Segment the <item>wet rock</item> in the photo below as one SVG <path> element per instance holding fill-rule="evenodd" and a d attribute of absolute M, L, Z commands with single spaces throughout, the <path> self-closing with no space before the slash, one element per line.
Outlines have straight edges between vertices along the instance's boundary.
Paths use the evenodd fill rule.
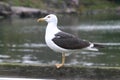
<path fill-rule="evenodd" d="M 10 17 L 12 13 L 11 6 L 9 4 L 2 2 L 0 2 L 0 16 L 4 18 Z"/>
<path fill-rule="evenodd" d="M 1 62 L 0 67 L 0 75 L 3 76 L 8 76 L 21 77 L 42 78 L 51 78 L 59 80 L 120 80 L 120 67 L 89 67 L 73 66 L 65 66 L 61 68 L 57 69 L 55 66 L 49 65 L 35 65 L 19 64 L 12 64 L 10 63 L 6 64 L 2 64 Z"/>
<path fill-rule="evenodd" d="M 34 8 L 24 7 L 18 7 L 14 6 L 12 7 L 11 7 L 14 14 L 18 15 L 20 18 L 33 17 L 37 17 L 47 15 L 49 13 L 47 11 Z"/>
<path fill-rule="evenodd" d="M 54 11 L 54 13 L 63 14 L 77 14 L 78 13 L 76 9 L 72 8 L 68 8 L 64 9 L 61 9 L 57 11 Z"/>

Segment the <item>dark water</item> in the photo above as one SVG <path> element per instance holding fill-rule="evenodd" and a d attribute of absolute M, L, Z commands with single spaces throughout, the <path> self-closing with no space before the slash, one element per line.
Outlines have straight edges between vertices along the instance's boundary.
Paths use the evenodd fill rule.
<path fill-rule="evenodd" d="M 73 54 L 67 57 L 66 65 L 72 65 L 91 66 L 109 66 L 113 67 L 117 66 L 120 67 L 120 20 L 119 16 L 103 16 L 95 17 L 87 16 L 89 17 L 79 16 L 59 16 L 59 24 L 58 24 L 62 30 L 73 34 L 84 39 L 88 40 L 92 42 L 99 43 L 106 45 L 107 46 L 103 49 L 99 49 L 101 50 L 97 52 L 81 51 L 83 52 L 75 52 L 75 54 Z M 61 62 L 61 54 L 57 53 L 54 52 L 47 47 L 44 40 L 46 24 L 45 22 L 41 23 L 37 23 L 36 20 L 38 19 L 22 19 L 14 18 L 16 19 L 1 20 L 0 23 L 0 63 L 16 63 L 35 64 L 46 64 L 53 65 Z"/>

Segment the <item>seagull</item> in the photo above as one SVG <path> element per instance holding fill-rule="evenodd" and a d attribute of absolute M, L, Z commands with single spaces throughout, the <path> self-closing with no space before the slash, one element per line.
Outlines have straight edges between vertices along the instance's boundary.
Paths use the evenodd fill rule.
<path fill-rule="evenodd" d="M 73 51 L 73 52 L 76 51 L 83 50 L 98 51 L 98 48 L 103 46 L 99 44 L 95 44 L 90 42 L 77 37 L 71 34 L 64 32 L 59 29 L 57 25 L 58 21 L 58 19 L 56 15 L 54 14 L 50 14 L 48 15 L 43 18 L 39 18 L 37 21 L 37 22 L 46 21 L 48 23 L 46 28 L 45 37 L 45 41 L 48 47 L 54 51 L 57 52 L 62 53 L 62 63 L 60 64 L 56 64 L 56 67 L 59 68 L 60 68 L 64 65 L 65 61 L 65 56 L 66 56 L 65 54 L 70 52 Z"/>

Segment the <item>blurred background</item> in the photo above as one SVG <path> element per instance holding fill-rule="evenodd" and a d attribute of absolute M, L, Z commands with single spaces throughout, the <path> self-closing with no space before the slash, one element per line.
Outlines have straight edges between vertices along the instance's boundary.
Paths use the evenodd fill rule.
<path fill-rule="evenodd" d="M 45 33 L 45 29 L 47 24 L 45 22 L 41 23 L 37 23 L 36 21 L 39 17 L 43 17 L 48 14 L 53 13 L 57 15 L 59 20 L 59 21 L 58 25 L 60 29 L 69 33 L 71 33 L 77 36 L 90 41 L 93 42 L 102 44 L 107 46 L 103 49 L 99 49 L 101 50 L 97 52 L 92 52 L 86 51 L 76 52 L 67 57 L 66 65 L 70 65 L 91 66 L 103 66 L 120 67 L 120 0 L 0 0 L 0 63 L 8 63 L 15 64 L 13 63 L 30 64 L 44 64 L 53 65 L 57 63 L 60 63 L 61 59 L 61 54 L 53 52 L 53 51 L 49 49 L 45 43 L 44 39 Z"/>

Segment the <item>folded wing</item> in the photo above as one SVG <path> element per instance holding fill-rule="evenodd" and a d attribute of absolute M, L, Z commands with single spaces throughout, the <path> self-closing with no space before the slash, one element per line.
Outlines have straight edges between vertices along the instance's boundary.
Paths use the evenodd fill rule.
<path fill-rule="evenodd" d="M 55 36 L 52 40 L 55 44 L 63 48 L 68 49 L 80 49 L 85 48 L 90 46 L 90 42 L 86 41 L 76 37 L 76 36 L 73 35 L 68 33 L 62 32 L 58 32 L 60 33 L 55 34 Z"/>

